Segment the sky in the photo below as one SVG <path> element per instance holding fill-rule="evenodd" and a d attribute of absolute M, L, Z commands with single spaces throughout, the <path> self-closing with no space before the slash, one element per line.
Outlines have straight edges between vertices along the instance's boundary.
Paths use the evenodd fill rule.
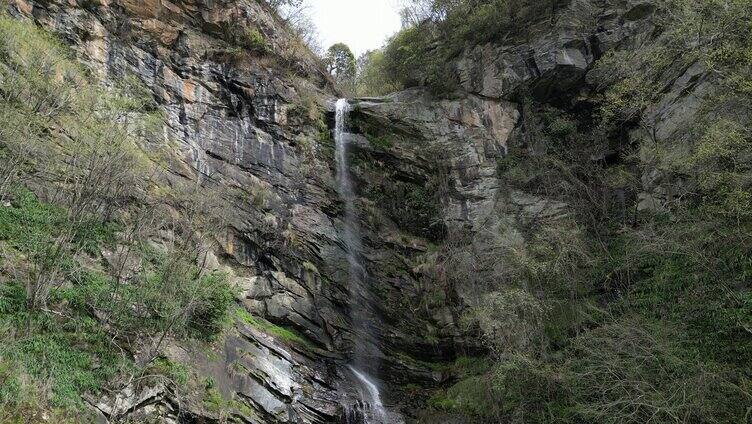
<path fill-rule="evenodd" d="M 368 50 L 381 47 L 386 39 L 400 29 L 401 24 L 399 14 L 399 0 L 308 0 L 311 7 L 311 16 L 319 33 L 322 47 L 326 49 L 334 43 L 343 42 L 351 48 L 356 57 Z"/>

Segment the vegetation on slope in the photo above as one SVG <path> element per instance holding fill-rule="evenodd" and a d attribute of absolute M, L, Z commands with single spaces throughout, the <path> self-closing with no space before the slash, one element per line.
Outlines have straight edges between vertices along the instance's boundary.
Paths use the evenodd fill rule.
<path fill-rule="evenodd" d="M 210 339 L 223 328 L 234 295 L 223 275 L 203 270 L 201 259 L 212 240 L 210 231 L 223 226 L 213 211 L 212 195 L 191 184 L 175 182 L 169 190 L 158 185 L 160 152 L 148 149 L 146 141 L 158 119 L 152 99 L 135 81 L 128 79 L 119 87 L 103 88 L 69 56 L 68 52 L 52 37 L 28 22 L 0 15 L 0 256 L 0 330 L 3 342 L 0 351 L 0 422 L 26 422 L 44 419 L 82 421 L 83 394 L 95 394 L 105 387 L 117 390 L 152 366 L 166 340 L 173 338 Z"/>
<path fill-rule="evenodd" d="M 581 423 L 746 422 L 752 418 L 752 287 L 749 282 L 752 184 L 749 71 L 752 3 L 744 0 L 659 1 L 654 16 L 662 31 L 655 40 L 636 49 L 612 52 L 599 60 L 588 78 L 591 94 L 571 106 L 549 105 L 532 99 L 522 103 L 526 144 L 511 146 L 509 156 L 499 161 L 499 170 L 509 189 L 565 202 L 572 212 L 553 221 L 526 219 L 510 210 L 499 210 L 498 223 L 478 235 L 451 234 L 441 247 L 431 278 L 449 290 L 457 290 L 472 301 L 462 320 L 488 349 L 489 357 L 477 359 L 485 365 L 468 372 L 460 366 L 451 385 L 433 395 L 423 420 L 434 423 L 438 414 L 457 414 L 478 422 L 564 422 Z M 392 39 L 378 64 L 397 86 L 427 85 L 444 97 L 456 88 L 446 84 L 445 66 L 463 50 L 485 42 L 499 42 L 526 35 L 516 30 L 531 22 L 518 13 L 554 7 L 555 3 L 459 0 L 427 2 L 420 19 Z M 658 103 L 667 85 L 694 64 L 701 67 L 713 87 L 699 101 L 700 111 L 693 125 L 669 139 L 656 136 Z M 668 194 L 661 207 L 640 208 L 641 175 L 660 173 Z"/>
<path fill-rule="evenodd" d="M 450 67 L 453 61 L 466 47 L 488 42 L 502 42 L 514 39 L 524 39 L 536 24 L 550 20 L 557 7 L 569 1 L 562 0 L 514 1 L 510 0 L 412 0 L 402 12 L 405 28 L 392 37 L 381 51 L 370 53 L 362 59 L 358 94 L 364 96 L 385 94 L 384 87 L 400 89 L 417 86 L 427 86 L 440 95 L 448 95 L 454 90 L 456 81 L 451 77 L 453 73 Z"/>

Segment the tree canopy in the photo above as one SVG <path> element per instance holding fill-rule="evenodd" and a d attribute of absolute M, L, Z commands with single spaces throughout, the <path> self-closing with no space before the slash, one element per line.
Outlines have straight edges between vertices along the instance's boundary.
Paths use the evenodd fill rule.
<path fill-rule="evenodd" d="M 325 58 L 326 67 L 329 72 L 335 79 L 338 85 L 347 91 L 353 91 L 356 72 L 356 62 L 355 57 L 350 48 L 345 43 L 337 43 L 328 48 Z"/>

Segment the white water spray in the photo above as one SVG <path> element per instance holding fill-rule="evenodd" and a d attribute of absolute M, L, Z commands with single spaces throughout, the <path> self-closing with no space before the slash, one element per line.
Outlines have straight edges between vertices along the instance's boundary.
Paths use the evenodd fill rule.
<path fill-rule="evenodd" d="M 367 278 L 366 270 L 361 260 L 362 244 L 354 201 L 355 197 L 347 159 L 347 142 L 346 119 L 351 107 L 345 98 L 336 101 L 335 130 L 334 134 L 336 149 L 337 184 L 339 195 L 344 203 L 344 227 L 342 239 L 346 249 L 350 287 L 351 302 L 350 309 L 353 316 L 353 325 L 356 332 L 368 338 L 376 339 L 368 326 L 367 310 L 369 306 L 361 303 L 368 301 L 360 293 Z M 365 362 L 377 356 L 368 351 L 369 342 L 356 344 L 353 363 L 349 368 L 359 385 L 359 393 L 361 400 L 358 410 L 352 408 L 348 410 L 348 423 L 385 424 L 400 422 L 400 419 L 388 418 L 388 414 L 383 405 L 377 384 L 361 369 Z"/>
<path fill-rule="evenodd" d="M 379 390 L 375 383 L 371 381 L 369 377 L 352 366 L 348 367 L 361 384 L 360 395 L 363 402 L 363 422 L 370 424 L 386 424 L 392 422 L 387 419 L 387 412 L 382 403 Z"/>

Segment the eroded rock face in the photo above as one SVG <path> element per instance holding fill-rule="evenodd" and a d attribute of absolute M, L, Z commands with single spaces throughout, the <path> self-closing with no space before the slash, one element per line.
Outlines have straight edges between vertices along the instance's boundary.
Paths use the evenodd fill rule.
<path fill-rule="evenodd" d="M 517 105 L 503 100 L 491 100 L 469 94 L 460 100 L 436 100 L 420 89 L 395 94 L 377 102 L 365 101 L 359 103 L 359 113 L 366 118 L 397 128 L 408 136 L 388 150 L 390 154 L 396 156 L 395 163 L 402 167 L 405 174 L 421 172 L 409 169 L 411 165 L 423 170 L 425 174 L 435 172 L 438 164 L 447 166 L 449 185 L 446 195 L 442 197 L 441 219 L 449 226 L 479 226 L 492 208 L 500 185 L 496 174 L 497 160 L 507 154 L 507 143 L 520 117 Z"/>
<path fill-rule="evenodd" d="M 410 220 L 398 220 L 399 205 L 390 205 L 387 186 L 404 185 L 402 200 L 422 195 L 418 187 L 427 186 L 439 199 L 431 217 L 451 229 L 463 229 L 480 251 L 498 241 L 487 234 L 499 234 L 509 243 L 524 243 L 525 223 L 535 222 L 537 226 L 572 226 L 572 210 L 559 193 L 536 193 L 506 186 L 498 164 L 513 149 L 534 151 L 531 127 L 537 123 L 523 114 L 523 99 L 579 113 L 577 102 L 594 103 L 600 89 L 589 78 L 597 60 L 609 52 L 664 42 L 652 18 L 656 5 L 647 1 L 574 1 L 558 12 L 556 23 L 533 30 L 528 39 L 478 46 L 465 52 L 455 65 L 460 88 L 450 99 L 438 99 L 418 88 L 377 99 L 363 99 L 355 104 L 353 116 L 355 130 L 354 149 L 362 160 L 352 160 L 363 200 L 362 210 L 374 207 L 393 220 L 391 227 L 377 228 L 381 234 L 392 232 L 393 240 L 411 233 L 415 251 L 402 255 L 414 268 L 413 279 L 421 280 L 421 258 L 430 258 L 423 243 L 433 235 L 413 232 Z M 434 307 L 424 314 L 416 303 L 402 302 L 383 293 L 382 312 L 395 327 L 385 348 L 392 359 L 405 350 L 420 359 L 450 358 L 453 352 L 445 346 L 458 346 L 467 353 L 478 347 L 465 339 L 457 324 L 465 306 L 473 306 L 473 292 L 444 293 L 451 307 Z M 632 146 L 659 143 L 672 149 L 687 149 L 686 131 L 695 117 L 702 97 L 713 89 L 712 79 L 699 63 L 666 73 L 661 99 L 647 111 L 646 120 L 655 124 L 649 133 L 638 127 L 628 133 L 623 142 Z M 669 181 L 652 166 L 654 151 L 642 150 L 640 208 L 661 208 L 672 200 L 672 188 L 681 182 Z M 380 282 L 392 282 L 404 299 L 425 296 L 409 278 L 390 276 L 390 270 L 375 270 Z M 404 334 L 419 334 L 421 338 L 435 338 L 437 345 L 423 344 Z M 413 310 L 413 326 L 399 316 L 399 310 Z M 371 245 L 378 245 L 377 236 L 367 233 Z M 605 154 L 582 161 L 606 161 Z M 393 363 L 394 370 L 411 364 Z M 618 189 L 608 195 L 619 196 Z"/>
<path fill-rule="evenodd" d="M 467 50 L 455 65 L 458 82 L 464 91 L 491 99 L 504 99 L 518 101 L 525 98 L 556 105 L 565 105 L 575 97 L 592 95 L 590 76 L 594 63 L 609 51 L 637 49 L 652 44 L 661 43 L 661 29 L 652 18 L 659 4 L 643 0 L 614 1 L 610 0 L 574 0 L 559 10 L 553 23 L 544 23 L 530 30 L 527 40 L 511 40 L 507 43 L 486 44 Z M 633 145 L 660 144 L 670 150 L 679 151 L 686 148 L 685 129 L 693 122 L 702 98 L 713 90 L 712 79 L 701 63 L 692 63 L 682 69 L 672 69 L 664 75 L 664 89 L 660 100 L 647 111 L 644 120 L 652 129 L 637 128 L 628 135 Z M 669 181 L 654 166 L 655 158 L 650 149 L 643 149 L 640 156 L 645 168 L 642 176 L 643 190 L 639 195 L 639 209 L 663 209 L 674 200 L 674 187 L 682 181 Z"/>
<path fill-rule="evenodd" d="M 312 358 L 301 351 L 281 344 L 272 337 L 242 322 L 238 322 L 236 328 L 216 344 L 216 351 L 208 351 L 202 347 L 173 343 L 164 348 L 164 356 L 175 364 L 185 364 L 191 367 L 191 372 L 204 378 L 212 386 L 203 387 L 174 385 L 160 379 L 129 385 L 114 395 L 89 400 L 98 422 L 104 423 L 131 420 L 138 422 L 223 422 L 228 419 L 238 422 L 263 423 L 336 423 L 342 413 L 340 405 L 348 388 L 339 386 L 343 379 L 334 363 Z M 214 397 L 207 397 L 207 393 L 215 393 Z"/>
<path fill-rule="evenodd" d="M 204 253 L 212 268 L 231 269 L 241 290 L 239 302 L 248 311 L 277 325 L 293 328 L 309 340 L 312 347 L 294 350 L 240 323 L 212 361 L 187 349 L 175 360 L 216 381 L 225 399 L 239 402 L 234 416 L 237 422 L 323 423 L 339 421 L 345 405 L 355 403 L 353 385 L 341 371 L 355 343 L 372 343 L 380 346 L 383 384 L 419 381 L 434 385 L 442 376 L 413 360 L 405 361 L 405 355 L 432 359 L 448 357 L 448 352 L 437 351 L 438 341 L 427 343 L 423 334 L 439 326 L 443 338 L 456 333 L 450 311 L 433 314 L 418 322 L 399 308 L 401 300 L 415 292 L 417 276 L 410 274 L 415 260 L 425 249 L 425 240 L 406 237 L 388 216 L 368 212 L 366 262 L 373 279 L 360 295 L 379 300 L 371 305 L 377 337 L 365 339 L 352 330 L 346 256 L 339 234 L 342 227 L 341 206 L 334 185 L 332 145 L 326 127 L 312 117 L 310 107 L 323 108 L 336 95 L 307 50 L 286 56 L 292 41 L 272 15 L 256 1 L 128 1 L 90 2 L 13 0 L 11 13 L 32 19 L 60 36 L 104 83 L 115 85 L 134 78 L 146 87 L 163 119 L 160 135 L 149 140 L 151 149 L 168 151 L 163 178 L 167 184 L 178 179 L 195 180 L 208 187 L 224 187 L 223 208 L 231 227 L 219 242 L 222 250 Z M 491 164 L 486 158 L 503 153 L 505 136 L 514 125 L 514 116 L 505 116 L 505 105 L 478 100 L 423 108 L 426 137 L 440 134 L 430 127 L 431 120 L 441 119 L 447 142 L 463 130 L 479 134 L 478 142 L 456 152 L 474 173 Z M 176 420 L 215 421 L 220 417 L 195 398 L 201 395 L 170 391 L 166 386 L 126 388 L 120 394 L 91 402 L 102 422 L 116 422 L 132 418 L 147 422 Z M 236 47 L 225 31 L 232 26 L 259 30 L 267 45 L 265 54 Z M 388 407 L 399 394 L 387 392 L 384 400 Z M 405 171 L 421 176 L 425 172 L 416 166 Z M 467 191 L 483 191 L 473 183 Z M 118 266 L 114 251 L 113 266 Z"/>
<path fill-rule="evenodd" d="M 507 43 L 481 45 L 467 51 L 455 65 L 461 87 L 467 92 L 490 98 L 511 99 L 527 95 L 546 101 L 555 101 L 557 97 L 571 98 L 578 93 L 591 66 L 606 51 L 638 45 L 651 37 L 655 29 L 649 18 L 655 7 L 649 2 L 638 0 L 617 1 L 603 0 L 574 0 L 557 13 L 554 23 L 544 22 L 531 29 L 527 40 L 511 40 Z"/>
<path fill-rule="evenodd" d="M 647 147 L 641 149 L 640 158 L 645 165 L 645 169 L 641 176 L 643 190 L 639 195 L 638 210 L 663 210 L 676 201 L 676 194 L 683 182 L 670 179 L 655 167 L 656 157 L 655 149 L 649 146 L 661 145 L 669 155 L 683 155 L 690 146 L 688 138 L 690 134 L 687 130 L 699 116 L 703 98 L 710 95 L 717 88 L 703 64 L 695 62 L 677 72 L 675 77 L 668 81 L 665 93 L 657 104 L 652 106 L 646 113 L 644 121 L 649 124 L 649 130 L 644 127 L 633 130 L 630 135 L 631 141 Z"/>
<path fill-rule="evenodd" d="M 304 355 L 287 353 L 284 346 L 238 322 L 237 336 L 226 341 L 219 364 L 202 370 L 200 357 L 188 355 L 185 362 L 218 381 L 225 381 L 223 396 L 246 404 L 237 411 L 237 422 L 322 423 L 336 421 L 349 394 L 345 377 L 336 371 L 356 336 L 352 334 L 346 300 L 347 286 L 341 268 L 345 253 L 339 242 L 339 208 L 326 144 L 318 141 L 328 137 L 314 115 L 335 93 L 315 58 L 292 38 L 265 5 L 253 0 L 199 1 L 26 1 L 11 1 L 10 12 L 21 18 L 30 18 L 60 36 L 91 70 L 107 84 L 117 85 L 134 78 L 144 88 L 162 117 L 162 128 L 150 141 L 150 147 L 165 154 L 164 182 L 193 179 L 205 186 L 222 188 L 223 213 L 231 225 L 221 241 L 222 251 L 206 252 L 207 264 L 234 270 L 243 292 L 239 301 L 250 311 L 279 325 L 291 327 L 307 337 L 314 348 Z M 170 420 L 185 416 L 211 421 L 219 420 L 205 406 L 164 388 L 150 388 L 142 393 L 132 388 L 115 397 L 94 403 L 103 419 L 115 422 L 132 417 Z M 260 51 L 245 47 L 241 38 L 245 29 L 259 32 L 266 46 Z M 234 363 L 248 369 L 239 376 L 230 368 Z"/>

